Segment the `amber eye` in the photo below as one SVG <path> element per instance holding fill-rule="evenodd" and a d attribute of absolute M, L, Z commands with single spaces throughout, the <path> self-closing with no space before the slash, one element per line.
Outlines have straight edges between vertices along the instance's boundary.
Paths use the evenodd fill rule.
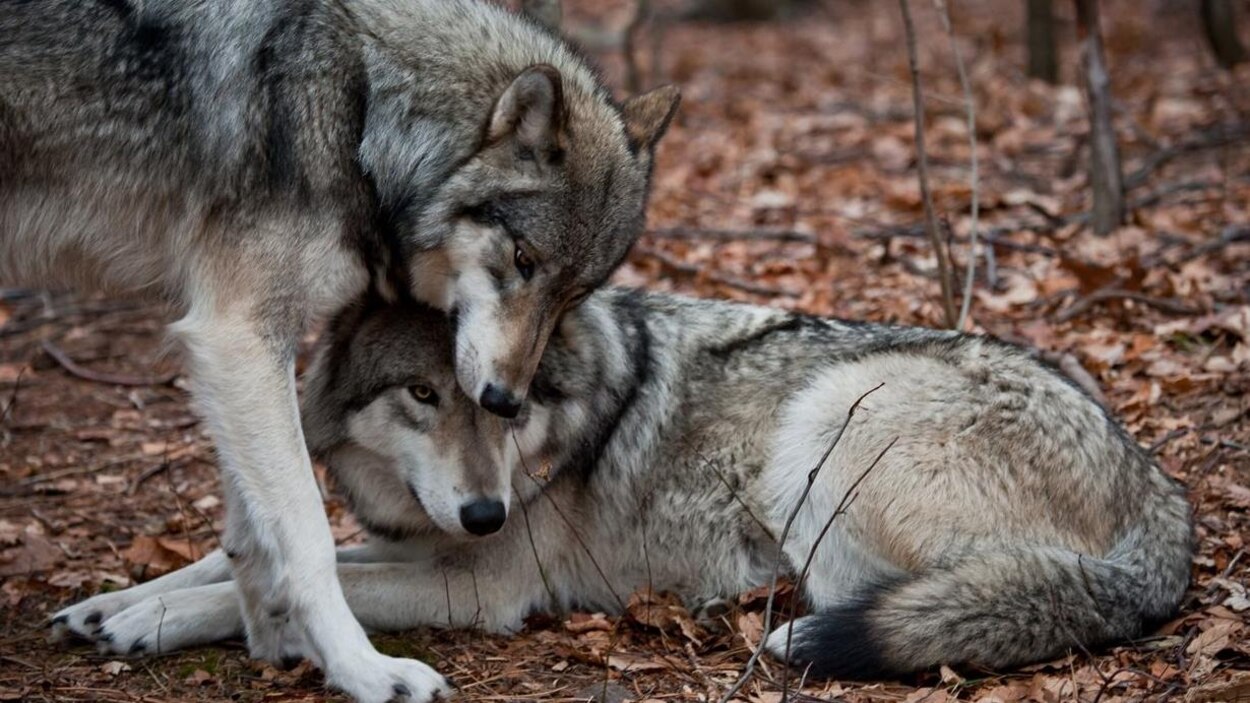
<path fill-rule="evenodd" d="M 408 387 L 408 391 L 414 399 L 421 403 L 430 405 L 437 406 L 439 399 L 437 393 L 431 388 L 423 384 L 418 384 Z"/>
<path fill-rule="evenodd" d="M 535 266 L 533 260 L 524 252 L 522 248 L 518 245 L 515 252 L 515 265 L 522 278 L 528 281 L 533 275 Z"/>

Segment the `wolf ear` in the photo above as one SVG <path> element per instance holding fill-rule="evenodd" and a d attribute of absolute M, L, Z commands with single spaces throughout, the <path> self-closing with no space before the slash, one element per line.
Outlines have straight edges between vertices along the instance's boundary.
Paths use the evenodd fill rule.
<path fill-rule="evenodd" d="M 564 114 L 561 76 L 555 68 L 546 64 L 539 64 L 527 68 L 516 77 L 497 101 L 488 127 L 488 140 L 494 143 L 511 135 L 522 147 L 538 151 L 545 150 L 555 145 Z"/>
<path fill-rule="evenodd" d="M 680 102 L 680 90 L 674 86 L 665 86 L 626 100 L 622 107 L 622 111 L 627 135 L 639 147 L 648 150 L 652 149 L 665 132 Z"/>
<path fill-rule="evenodd" d="M 545 27 L 558 32 L 561 24 L 562 8 L 560 0 L 522 0 L 521 7 L 522 13 L 532 18 Z"/>

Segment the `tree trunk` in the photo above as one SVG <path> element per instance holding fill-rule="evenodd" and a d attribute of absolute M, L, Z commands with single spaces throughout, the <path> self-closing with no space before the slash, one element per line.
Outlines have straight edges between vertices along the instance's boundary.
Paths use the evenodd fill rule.
<path fill-rule="evenodd" d="M 1090 182 L 1093 192 L 1093 207 L 1091 224 L 1096 234 L 1105 235 L 1119 227 L 1124 222 L 1125 210 L 1123 179 L 1116 138 L 1112 122 L 1112 111 L 1109 74 L 1106 66 L 1099 24 L 1098 0 L 1075 0 L 1077 15 L 1077 25 L 1081 46 L 1082 79 L 1085 85 L 1090 117 L 1090 133 L 1091 159 Z"/>
<path fill-rule="evenodd" d="M 651 5 L 650 0 L 635 0 L 635 8 L 634 13 L 624 33 L 623 40 L 623 49 L 626 71 L 625 81 L 627 92 L 636 95 L 642 93 L 644 82 L 639 64 L 638 49 L 639 34 L 651 15 Z"/>
<path fill-rule="evenodd" d="M 1028 63 L 1028 76 L 1053 84 L 1058 82 L 1058 66 L 1055 41 L 1055 21 L 1053 11 L 1053 0 L 1028 0 L 1027 25 Z"/>
<path fill-rule="evenodd" d="M 1219 64 L 1226 69 L 1230 69 L 1247 58 L 1246 50 L 1239 41 L 1236 29 L 1235 9 L 1232 0 L 1201 0 L 1201 14 L 1205 33 Z"/>

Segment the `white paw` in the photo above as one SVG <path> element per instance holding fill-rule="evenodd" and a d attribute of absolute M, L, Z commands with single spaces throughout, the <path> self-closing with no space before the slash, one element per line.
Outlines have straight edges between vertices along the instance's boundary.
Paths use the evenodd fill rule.
<path fill-rule="evenodd" d="M 58 642 L 73 638 L 78 638 L 90 641 L 96 641 L 102 622 L 142 600 L 142 596 L 134 593 L 133 588 L 98 595 L 58 611 L 51 620 L 51 639 Z"/>
<path fill-rule="evenodd" d="M 97 632 L 96 643 L 102 653 L 131 656 L 168 653 L 176 650 L 236 637 L 242 634 L 242 625 L 236 597 L 231 583 L 224 583 L 175 591 L 146 599 L 106 619 Z"/>
<path fill-rule="evenodd" d="M 367 652 L 349 662 L 341 662 L 331 671 L 326 672 L 327 681 L 331 686 L 344 692 L 360 703 L 427 703 L 448 698 L 452 690 L 448 680 L 424 663 L 414 660 L 388 657 L 375 652 Z"/>

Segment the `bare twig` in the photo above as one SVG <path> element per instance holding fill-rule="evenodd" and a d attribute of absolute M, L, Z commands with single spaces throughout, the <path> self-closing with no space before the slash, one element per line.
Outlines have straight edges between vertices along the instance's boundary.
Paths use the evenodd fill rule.
<path fill-rule="evenodd" d="M 165 475 L 169 489 L 173 497 L 181 519 L 183 530 L 183 535 L 188 547 L 188 551 L 192 556 L 192 561 L 198 560 L 201 555 L 200 551 L 191 537 L 189 517 L 173 478 L 172 467 L 166 470 Z M 162 462 L 167 465 L 173 464 L 167 450 Z"/>
<path fill-rule="evenodd" d="M 925 215 L 926 228 L 936 256 L 942 293 L 942 301 L 947 326 L 954 328 L 957 322 L 951 274 L 944 255 L 938 224 L 928 180 L 928 160 L 925 145 L 924 113 L 923 96 L 920 85 L 915 32 L 908 0 L 899 0 L 900 8 L 902 13 L 912 88 L 914 107 L 915 141 L 918 163 L 918 177 Z"/>
<path fill-rule="evenodd" d="M 693 240 L 738 241 L 750 240 L 807 243 L 813 243 L 817 241 L 814 235 L 793 230 L 773 230 L 761 229 L 751 230 L 709 229 L 686 227 L 674 227 L 648 230 L 646 234 L 656 239 Z"/>
<path fill-rule="evenodd" d="M 534 476 L 526 463 L 514 430 L 511 433 L 525 474 L 539 489 L 539 493 L 545 498 L 569 530 L 571 535 L 585 553 L 609 592 L 617 602 L 622 612 L 627 610 L 626 602 L 613 587 L 611 582 L 592 551 L 582 538 L 577 527 L 567 516 L 556 501 L 552 498 L 543 485 Z"/>
<path fill-rule="evenodd" d="M 1196 137 L 1175 145 L 1156 150 L 1145 157 L 1137 169 L 1124 178 L 1125 189 L 1132 190 L 1145 184 L 1153 172 L 1175 159 L 1187 155 L 1240 143 L 1250 137 L 1250 125 L 1234 123 L 1207 129 Z"/>
<path fill-rule="evenodd" d="M 173 466 L 173 461 L 166 459 L 155 465 L 144 470 L 127 488 L 127 495 L 135 495 L 140 487 L 147 481 L 153 477 L 169 470 Z"/>
<path fill-rule="evenodd" d="M 764 650 L 763 645 L 770 633 L 773 607 L 781 565 L 785 558 L 784 546 L 793 523 L 811 491 L 822 467 L 837 446 L 862 402 L 870 395 L 884 386 L 883 382 L 860 395 L 849 408 L 844 422 L 822 455 L 809 472 L 806 486 L 788 515 L 778 541 L 778 556 L 774 566 L 770 581 L 769 594 L 765 604 L 764 619 L 761 638 L 741 675 L 731 688 L 721 698 L 719 703 L 728 703 L 751 679 Z"/>
<path fill-rule="evenodd" d="M 9 419 L 17 404 L 22 381 L 27 369 L 27 366 L 22 366 L 19 370 L 14 381 L 14 385 L 8 400 L 0 414 L 0 425 L 7 425 Z"/>
<path fill-rule="evenodd" d="M 521 509 L 528 539 L 545 591 L 553 604 L 558 604 L 559 602 L 556 596 L 548 575 L 539 555 L 534 538 L 528 512 L 528 507 L 525 501 L 519 499 L 520 492 L 514 483 L 513 491 L 518 497 L 518 503 Z"/>
<path fill-rule="evenodd" d="M 741 496 L 728 481 L 721 471 L 717 468 L 714 462 L 705 456 L 700 455 L 700 458 L 703 462 L 705 466 L 711 470 L 730 493 L 733 498 L 737 501 L 756 525 L 773 541 L 777 541 L 777 537 L 772 531 L 755 513 L 751 507 Z"/>
<path fill-rule="evenodd" d="M 1036 254 L 1054 258 L 1059 256 L 1059 251 L 1045 245 L 1017 242 L 1001 237 L 1012 232 L 1035 229 L 1026 224 L 1018 226 L 993 227 L 982 234 L 982 239 L 991 246 L 1010 250 Z M 873 240 L 889 240 L 895 238 L 924 238 L 926 234 L 922 225 L 907 225 L 853 231 L 856 237 Z M 968 241 L 964 238 L 956 236 L 953 241 L 957 242 Z M 1051 229 L 1048 225 L 1045 229 Z"/>
<path fill-rule="evenodd" d="M 900 440 L 896 435 L 881 451 L 867 467 L 846 490 L 832 513 L 821 529 L 809 550 L 795 583 L 795 593 L 801 593 L 802 585 L 806 579 L 819 546 L 831 528 L 834 521 L 848 509 L 858 495 L 857 488 L 877 466 L 886 453 Z M 789 668 L 788 664 L 791 650 L 793 627 L 788 627 L 786 635 L 785 659 L 786 663 L 782 677 L 782 701 L 786 700 L 788 696 Z M 790 620 L 792 624 L 797 614 L 797 598 L 792 606 Z"/>
<path fill-rule="evenodd" d="M 1189 306 L 1176 299 L 1168 298 L 1161 298 L 1119 288 L 1109 287 L 1095 290 L 1055 316 L 1056 322 L 1067 322 L 1084 313 L 1093 307 L 1100 303 L 1112 300 L 1130 300 L 1159 310 L 1172 315 L 1195 315 L 1203 313 L 1202 309 Z"/>
<path fill-rule="evenodd" d="M 948 37 L 950 47 L 953 54 L 966 106 L 967 124 L 970 152 L 971 228 L 969 236 L 970 243 L 968 252 L 961 306 L 955 328 L 959 330 L 964 329 L 969 316 L 976 271 L 978 240 L 979 206 L 979 167 L 975 104 L 974 98 L 958 42 L 955 37 L 947 5 L 945 0 L 933 0 Z"/>
<path fill-rule="evenodd" d="M 693 276 L 703 276 L 714 283 L 732 288 L 756 295 L 768 297 L 786 297 L 795 298 L 799 297 L 799 293 L 784 289 L 766 286 L 724 274 L 714 270 L 704 268 L 698 265 L 680 260 L 660 250 L 642 247 L 637 247 L 636 252 L 656 259 L 666 268 L 672 271 Z"/>
<path fill-rule="evenodd" d="M 1107 400 L 1098 383 L 1074 355 L 1070 353 L 1048 352 L 1040 352 L 1041 358 L 1053 364 L 1059 369 L 1097 402 L 1104 407 L 1108 406 Z"/>
<path fill-rule="evenodd" d="M 634 13 L 625 29 L 623 40 L 623 49 L 626 71 L 626 89 L 632 94 L 637 94 L 642 91 L 643 85 L 640 68 L 638 64 L 638 35 L 645 24 L 650 14 L 650 0 L 636 0 Z"/>
<path fill-rule="evenodd" d="M 1166 266 L 1173 268 L 1215 252 L 1234 243 L 1250 242 L 1250 227 L 1238 227 L 1230 226 L 1225 228 L 1217 239 L 1198 245 L 1175 260 L 1161 262 Z M 1150 262 L 1147 266 L 1152 266 L 1156 262 Z"/>
<path fill-rule="evenodd" d="M 177 378 L 177 374 L 173 373 L 157 377 L 145 377 L 97 371 L 81 366 L 70 357 L 61 349 L 48 340 L 42 340 L 41 345 L 43 350 L 64 369 L 72 375 L 87 381 L 111 385 L 132 386 L 146 387 L 167 385 Z"/>

